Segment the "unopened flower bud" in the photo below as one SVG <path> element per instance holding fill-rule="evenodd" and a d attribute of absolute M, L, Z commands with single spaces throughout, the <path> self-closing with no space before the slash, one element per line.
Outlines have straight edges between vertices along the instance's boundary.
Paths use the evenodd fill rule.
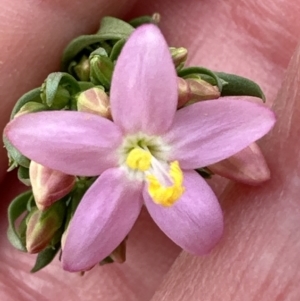
<path fill-rule="evenodd" d="M 71 191 L 75 183 L 75 176 L 67 175 L 59 171 L 54 170 L 39 164 L 33 161 L 30 162 L 29 172 L 32 188 L 33 193 L 37 206 L 40 210 L 44 210 L 50 206 L 55 202 L 59 200 L 66 195 Z"/>
<path fill-rule="evenodd" d="M 264 157 L 260 149 L 256 143 L 252 143 L 252 144 L 236 154 L 226 159 L 212 165 L 208 166 L 209 170 L 210 170 L 214 173 L 235 181 L 251 185 L 257 185 L 265 181 L 270 179 L 270 171 L 268 167 Z"/>
<path fill-rule="evenodd" d="M 83 56 L 79 62 L 74 68 L 73 66 L 73 71 L 76 75 L 79 80 L 82 81 L 89 81 L 90 79 L 90 64 L 89 60 L 87 56 Z"/>
<path fill-rule="evenodd" d="M 64 218 L 64 205 L 58 202 L 45 211 L 41 211 L 36 208 L 30 215 L 28 219 L 26 233 L 26 248 L 29 253 L 38 253 L 46 248 L 50 244 L 56 233 L 58 229 L 62 226 Z"/>
<path fill-rule="evenodd" d="M 78 111 L 92 113 L 101 116 L 105 118 L 111 119 L 111 112 L 110 108 L 109 99 L 106 93 L 101 89 L 97 87 L 95 87 L 82 92 L 81 92 L 77 98 L 77 107 Z"/>
<path fill-rule="evenodd" d="M 217 87 L 210 84 L 203 80 L 199 79 L 189 78 L 190 79 L 185 79 L 178 77 L 178 108 L 189 105 L 196 102 L 205 100 L 216 99 L 220 97 L 220 93 Z"/>
<path fill-rule="evenodd" d="M 58 86 L 55 96 L 51 105 L 47 102 L 46 91 L 46 84 L 44 83 L 41 88 L 41 98 L 44 104 L 48 106 L 52 109 L 59 110 L 65 108 L 69 102 L 71 97 L 69 91 L 65 88 L 61 86 Z"/>
<path fill-rule="evenodd" d="M 175 67 L 179 69 L 183 67 L 185 62 L 186 62 L 187 57 L 188 53 L 188 51 L 186 48 L 180 47 L 181 48 L 169 47 L 171 54 Z"/>
<path fill-rule="evenodd" d="M 102 85 L 107 89 L 109 89 L 111 82 L 114 65 L 112 61 L 109 58 L 106 52 L 103 48 L 99 48 L 90 54 L 90 78 L 93 83 Z"/>
<path fill-rule="evenodd" d="M 15 114 L 14 118 L 18 117 L 25 114 L 41 111 L 44 111 L 48 109 L 44 104 L 36 102 L 28 102 L 22 106 L 20 110 Z"/>
<path fill-rule="evenodd" d="M 152 15 L 152 19 L 154 23 L 155 24 L 159 24 L 161 20 L 161 17 L 159 13 L 155 13 Z"/>

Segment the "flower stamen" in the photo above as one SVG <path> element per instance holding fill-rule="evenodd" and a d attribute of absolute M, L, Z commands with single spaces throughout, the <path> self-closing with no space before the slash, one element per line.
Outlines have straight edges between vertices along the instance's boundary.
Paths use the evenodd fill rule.
<path fill-rule="evenodd" d="M 164 186 L 153 174 L 149 174 L 146 178 L 148 182 L 148 191 L 154 202 L 163 206 L 168 207 L 173 205 L 182 195 L 185 190 L 186 189 L 182 186 L 183 182 L 183 174 L 180 168 L 178 161 L 175 161 L 170 164 L 169 178 L 170 177 L 172 181 L 172 186 Z"/>
<path fill-rule="evenodd" d="M 157 159 L 146 145 L 140 146 L 137 145 L 128 150 L 127 156 L 125 160 L 127 167 L 132 170 L 138 172 L 142 172 L 143 176 L 143 180 L 146 180 L 148 184 L 148 192 L 155 203 L 167 207 L 171 206 L 181 197 L 185 190 L 183 186 L 183 173 L 177 160 L 170 163 L 166 161 Z"/>

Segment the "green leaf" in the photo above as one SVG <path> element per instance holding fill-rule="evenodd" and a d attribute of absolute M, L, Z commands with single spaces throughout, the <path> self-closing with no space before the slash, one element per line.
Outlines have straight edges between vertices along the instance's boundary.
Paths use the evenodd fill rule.
<path fill-rule="evenodd" d="M 152 18 L 154 17 L 150 16 L 146 15 L 147 16 L 143 16 L 136 18 L 135 18 L 129 21 L 128 23 L 135 28 L 136 28 L 141 25 L 146 24 L 156 24 L 156 21 Z"/>
<path fill-rule="evenodd" d="M 18 178 L 21 182 L 27 186 L 30 186 L 31 185 L 29 175 L 29 169 L 22 166 L 19 166 L 18 171 Z"/>
<path fill-rule="evenodd" d="M 206 79 L 201 77 L 206 76 L 210 77 L 213 81 L 214 83 L 212 84 L 216 84 L 220 92 L 221 92 L 223 87 L 223 83 L 216 73 L 206 68 L 202 67 L 186 67 L 188 68 L 184 68 L 179 71 L 178 72 L 178 76 L 185 78 L 191 75 L 199 75 L 203 80 L 207 80 Z"/>
<path fill-rule="evenodd" d="M 265 96 L 262 90 L 259 86 L 259 85 L 254 82 L 251 80 L 237 75 L 224 73 L 222 72 L 214 72 L 216 73 L 218 77 L 227 82 L 227 85 L 224 86 L 222 91 L 221 94 L 223 96 L 235 96 L 239 95 L 252 96 L 260 98 L 264 101 L 265 101 Z"/>
<path fill-rule="evenodd" d="M 132 32 L 134 31 L 134 27 L 133 27 L 128 23 L 122 20 L 113 17 L 107 16 L 102 19 L 101 25 L 99 31 L 96 33 L 99 35 L 105 40 L 110 40 L 127 39 Z"/>
<path fill-rule="evenodd" d="M 7 235 L 8 239 L 13 246 L 19 250 L 26 252 L 25 241 L 21 237 L 19 233 L 16 229 L 15 224 L 16 220 L 21 216 L 21 214 L 27 211 L 27 205 L 28 199 L 32 197 L 32 193 L 31 190 L 17 196 L 10 204 L 8 210 L 8 218 L 9 226 L 7 231 Z"/>
<path fill-rule="evenodd" d="M 81 92 L 82 92 L 94 87 L 96 86 L 91 82 L 81 81 L 78 82 Z M 103 89 L 104 91 L 104 88 Z"/>
<path fill-rule="evenodd" d="M 64 51 L 62 61 L 62 70 L 67 72 L 69 64 L 79 55 L 80 51 L 81 52 L 88 47 L 94 44 L 100 43 L 106 40 L 112 40 L 127 39 L 134 29 L 131 25 L 121 20 L 111 17 L 106 17 L 102 19 L 101 25 L 99 30 L 96 34 L 90 35 L 84 35 L 79 37 L 75 39 L 68 45 Z"/>
<path fill-rule="evenodd" d="M 26 93 L 22 96 L 18 100 L 15 105 L 11 113 L 10 120 L 12 120 L 17 112 L 27 103 L 30 102 L 36 102 L 41 103 L 42 101 L 40 97 L 40 88 L 36 88 Z"/>
<path fill-rule="evenodd" d="M 45 100 L 46 104 L 50 107 L 53 105 L 59 86 L 61 86 L 68 90 L 70 92 L 71 96 L 79 92 L 80 92 L 80 88 L 75 78 L 69 74 L 68 73 L 60 72 L 55 72 L 50 74 L 49 74 L 46 80 L 45 81 L 45 91 L 44 89 L 45 96 Z"/>
<path fill-rule="evenodd" d="M 34 273 L 40 270 L 46 266 L 50 263 L 51 263 L 54 258 L 60 249 L 60 243 L 59 243 L 54 246 L 48 247 L 39 253 L 36 260 L 34 267 L 32 268 L 30 272 L 33 273 Z"/>
<path fill-rule="evenodd" d="M 10 165 L 14 165 L 14 162 L 11 162 L 11 161 L 15 161 L 17 164 L 27 168 L 29 168 L 30 160 L 20 153 L 9 141 L 4 135 L 3 138 L 4 145 L 8 153 L 9 159 L 10 159 Z"/>
<path fill-rule="evenodd" d="M 112 62 L 116 61 L 124 45 L 125 45 L 126 39 L 121 39 L 117 42 L 116 42 L 112 49 L 112 50 L 109 57 Z"/>

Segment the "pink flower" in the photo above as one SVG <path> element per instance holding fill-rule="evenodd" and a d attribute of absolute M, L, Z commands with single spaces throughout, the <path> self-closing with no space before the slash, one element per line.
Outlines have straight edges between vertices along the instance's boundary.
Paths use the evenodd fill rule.
<path fill-rule="evenodd" d="M 262 106 L 238 99 L 228 97 L 210 101 L 197 103 L 177 111 L 177 78 L 168 47 L 159 29 L 153 25 L 145 25 L 138 28 L 128 40 L 116 64 L 111 87 L 110 99 L 111 111 L 114 122 L 93 114 L 70 111 L 58 111 L 34 113 L 21 116 L 10 122 L 5 130 L 5 134 L 13 145 L 26 156 L 43 165 L 67 174 L 83 176 L 93 176 L 100 175 L 84 196 L 71 222 L 62 257 L 63 268 L 69 271 L 87 270 L 107 256 L 120 244 L 131 229 L 137 218 L 144 203 L 151 216 L 165 234 L 185 250 L 195 254 L 204 254 L 210 251 L 222 235 L 223 227 L 222 213 L 218 201 L 209 186 L 193 169 L 210 165 L 233 155 L 264 135 L 271 129 L 275 121 L 273 112 Z"/>

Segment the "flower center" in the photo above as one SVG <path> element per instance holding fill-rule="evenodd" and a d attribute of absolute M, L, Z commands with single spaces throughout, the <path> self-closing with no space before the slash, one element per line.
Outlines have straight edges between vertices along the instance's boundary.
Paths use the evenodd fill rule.
<path fill-rule="evenodd" d="M 148 192 L 155 203 L 168 207 L 174 204 L 181 196 L 185 190 L 183 186 L 183 173 L 179 165 L 178 161 L 168 162 L 164 153 L 165 149 L 160 139 L 156 137 L 145 137 L 149 139 L 137 139 L 134 144 L 132 139 L 125 149 L 123 148 L 125 157 L 122 165 L 128 170 L 129 174 L 133 172 L 139 178 L 141 178 L 148 183 Z"/>

